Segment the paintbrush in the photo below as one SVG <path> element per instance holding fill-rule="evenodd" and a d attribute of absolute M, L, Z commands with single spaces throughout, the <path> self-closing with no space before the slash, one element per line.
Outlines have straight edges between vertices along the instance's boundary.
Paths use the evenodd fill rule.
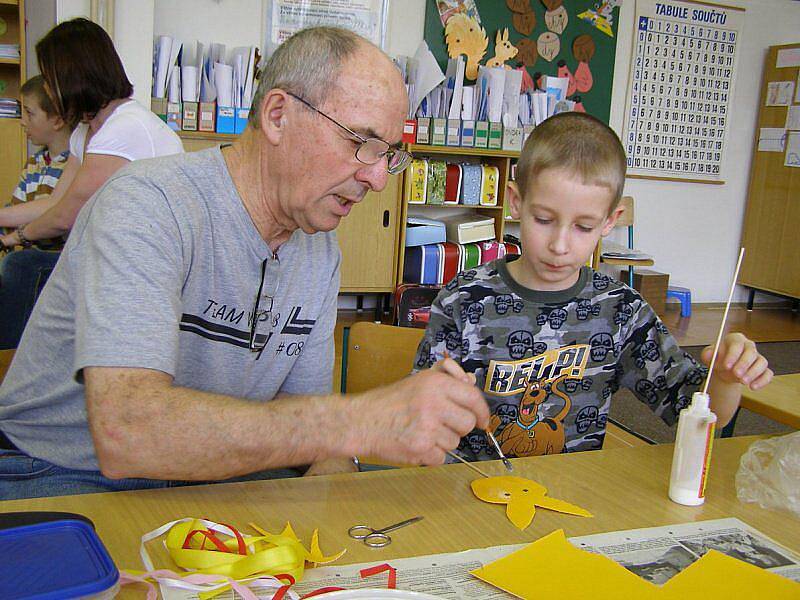
<path fill-rule="evenodd" d="M 503 453 L 500 446 L 495 437 L 488 429 L 485 432 L 487 436 L 491 441 L 505 467 L 509 472 L 513 471 L 513 467 L 509 460 Z M 448 359 L 449 355 L 446 350 L 443 354 L 443 359 Z"/>

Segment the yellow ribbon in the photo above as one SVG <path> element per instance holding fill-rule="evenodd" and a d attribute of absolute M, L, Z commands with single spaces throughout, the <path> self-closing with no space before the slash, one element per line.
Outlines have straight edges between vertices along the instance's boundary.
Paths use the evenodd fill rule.
<path fill-rule="evenodd" d="M 281 534 L 272 534 L 255 524 L 249 525 L 260 534 L 253 536 L 242 534 L 230 526 L 205 520 L 192 518 L 175 521 L 166 533 L 165 545 L 172 559 L 180 568 L 195 574 L 218 575 L 239 581 L 252 579 L 259 576 L 289 575 L 298 583 L 303 577 L 306 563 L 323 564 L 338 560 L 346 550 L 328 556 L 323 554 L 319 545 L 318 530 L 314 529 L 309 549 L 305 548 L 288 522 Z M 228 586 L 199 594 L 203 600 L 216 596 L 230 588 Z"/>

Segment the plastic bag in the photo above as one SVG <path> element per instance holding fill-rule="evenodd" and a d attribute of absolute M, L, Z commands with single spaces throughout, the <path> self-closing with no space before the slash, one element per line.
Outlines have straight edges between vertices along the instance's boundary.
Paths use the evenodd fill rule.
<path fill-rule="evenodd" d="M 763 508 L 781 508 L 790 511 L 800 519 L 800 431 L 786 435 L 754 442 L 741 458 L 740 467 L 736 475 L 736 486 L 738 499 L 743 502 L 756 502 Z"/>

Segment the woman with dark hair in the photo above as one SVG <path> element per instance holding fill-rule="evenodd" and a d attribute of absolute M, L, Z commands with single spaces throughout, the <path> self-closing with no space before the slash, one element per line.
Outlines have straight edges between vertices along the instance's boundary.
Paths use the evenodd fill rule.
<path fill-rule="evenodd" d="M 50 196 L 0 209 L 0 228 L 17 228 L 0 239 L 0 244 L 7 249 L 17 246 L 29 247 L 38 241 L 67 234 L 84 204 L 114 173 L 131 161 L 183 152 L 181 140 L 163 121 L 131 97 L 133 89 L 111 39 L 101 27 L 88 20 L 80 18 L 58 24 L 36 44 L 38 64 L 45 82 L 45 88 L 60 118 L 74 130 L 70 138 L 70 154 L 58 183 Z M 51 257 L 53 268 L 59 256 L 55 252 Z"/>

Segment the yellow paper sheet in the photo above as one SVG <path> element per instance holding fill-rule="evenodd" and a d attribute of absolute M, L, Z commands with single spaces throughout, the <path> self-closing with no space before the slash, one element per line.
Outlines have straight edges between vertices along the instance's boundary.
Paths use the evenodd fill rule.
<path fill-rule="evenodd" d="M 662 588 L 671 597 L 684 599 L 721 600 L 731 600 L 737 598 L 760 598 L 774 600 L 796 600 L 800 598 L 800 584 L 755 566 L 733 558 L 714 550 L 710 551 L 665 583 Z"/>
<path fill-rule="evenodd" d="M 634 598 L 638 600 L 661 599 L 666 597 L 659 588 L 635 575 L 608 558 L 580 550 L 566 540 L 563 530 L 557 530 L 526 547 L 492 563 L 470 572 L 475 576 L 520 598 L 537 600 L 561 598 L 595 600 L 617 600 L 625 598 Z"/>

